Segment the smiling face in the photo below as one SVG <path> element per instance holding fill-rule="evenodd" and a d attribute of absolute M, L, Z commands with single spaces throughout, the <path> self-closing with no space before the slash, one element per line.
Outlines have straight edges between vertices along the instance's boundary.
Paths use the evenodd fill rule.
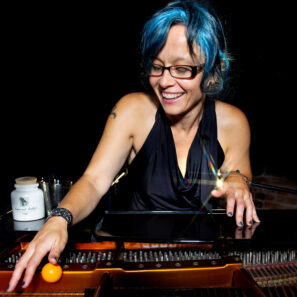
<path fill-rule="evenodd" d="M 193 111 L 195 108 L 199 108 L 199 103 L 205 98 L 205 94 L 202 92 L 200 87 L 203 71 L 200 71 L 195 77 L 188 79 L 181 79 L 172 77 L 168 70 L 164 70 L 163 75 L 158 77 L 151 76 L 149 80 L 152 87 L 167 115 L 174 116 L 181 116 Z M 166 42 L 161 50 L 152 62 L 154 65 L 167 67 L 172 66 L 184 65 L 193 66 L 201 65 L 203 61 L 200 57 L 200 50 L 198 46 L 194 47 L 195 57 L 192 57 L 189 50 L 186 34 L 186 27 L 182 25 L 173 25 L 169 31 Z"/>

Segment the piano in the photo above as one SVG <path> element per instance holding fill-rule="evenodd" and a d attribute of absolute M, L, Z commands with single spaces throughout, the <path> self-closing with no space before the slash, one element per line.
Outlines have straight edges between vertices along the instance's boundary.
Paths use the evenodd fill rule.
<path fill-rule="evenodd" d="M 64 275 L 57 283 L 47 283 L 41 278 L 40 271 L 47 259 L 41 263 L 30 286 L 24 290 L 19 285 L 14 293 L 5 292 L 15 264 L 26 248 L 27 244 L 37 231 L 27 226 L 24 230 L 17 229 L 9 213 L 0 220 L 0 296 L 114 296 L 118 297 L 135 296 L 145 297 L 150 296 L 162 297 L 167 296 L 254 296 L 297 296 L 297 210 L 257 210 L 261 223 L 248 227 L 238 228 L 235 224 L 234 218 L 227 217 L 224 210 L 217 209 L 210 213 L 190 211 L 144 211 L 140 212 L 124 211 L 107 211 L 92 230 L 83 222 L 69 229 L 69 242 L 59 260 Z"/>

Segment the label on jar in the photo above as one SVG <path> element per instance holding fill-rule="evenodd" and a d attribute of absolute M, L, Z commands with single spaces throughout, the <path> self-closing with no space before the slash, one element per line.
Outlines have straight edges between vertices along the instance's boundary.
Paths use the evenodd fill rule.
<path fill-rule="evenodd" d="M 44 205 L 43 193 L 41 191 L 30 195 L 22 195 L 21 192 L 19 196 L 16 192 L 12 193 L 12 197 L 11 201 L 12 203 L 13 217 L 14 220 L 24 221 L 37 220 L 43 218 L 45 214 Z"/>
<path fill-rule="evenodd" d="M 30 214 L 30 212 L 34 211 L 38 208 L 36 206 L 32 205 L 30 205 L 29 200 L 31 198 L 22 197 L 20 196 L 18 200 L 19 200 L 19 206 L 16 206 L 15 209 L 16 211 L 20 211 L 22 214 L 26 216 L 26 215 Z"/>

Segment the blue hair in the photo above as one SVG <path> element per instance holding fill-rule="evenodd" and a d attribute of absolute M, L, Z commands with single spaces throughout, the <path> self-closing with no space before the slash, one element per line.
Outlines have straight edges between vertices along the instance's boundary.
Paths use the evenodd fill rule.
<path fill-rule="evenodd" d="M 222 90 L 229 68 L 229 61 L 225 53 L 226 43 L 221 23 L 217 16 L 209 10 L 210 9 L 194 0 L 177 0 L 170 3 L 162 9 L 155 13 L 146 23 L 143 28 L 141 45 L 142 55 L 142 64 L 145 74 L 150 72 L 152 60 L 154 59 L 165 44 L 169 30 L 173 25 L 180 24 L 185 25 L 187 30 L 187 38 L 190 54 L 194 57 L 194 44 L 200 45 L 201 53 L 205 60 L 204 73 L 202 79 L 201 87 L 204 92 L 209 95 L 216 94 Z"/>

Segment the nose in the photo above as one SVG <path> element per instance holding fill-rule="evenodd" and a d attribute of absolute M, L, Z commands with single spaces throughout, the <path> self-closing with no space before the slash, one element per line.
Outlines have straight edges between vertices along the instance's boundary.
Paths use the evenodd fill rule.
<path fill-rule="evenodd" d="M 171 75 L 169 71 L 169 69 L 164 69 L 164 71 L 161 77 L 160 78 L 159 83 L 162 88 L 164 88 L 174 84 L 175 82 L 175 80 Z"/>

